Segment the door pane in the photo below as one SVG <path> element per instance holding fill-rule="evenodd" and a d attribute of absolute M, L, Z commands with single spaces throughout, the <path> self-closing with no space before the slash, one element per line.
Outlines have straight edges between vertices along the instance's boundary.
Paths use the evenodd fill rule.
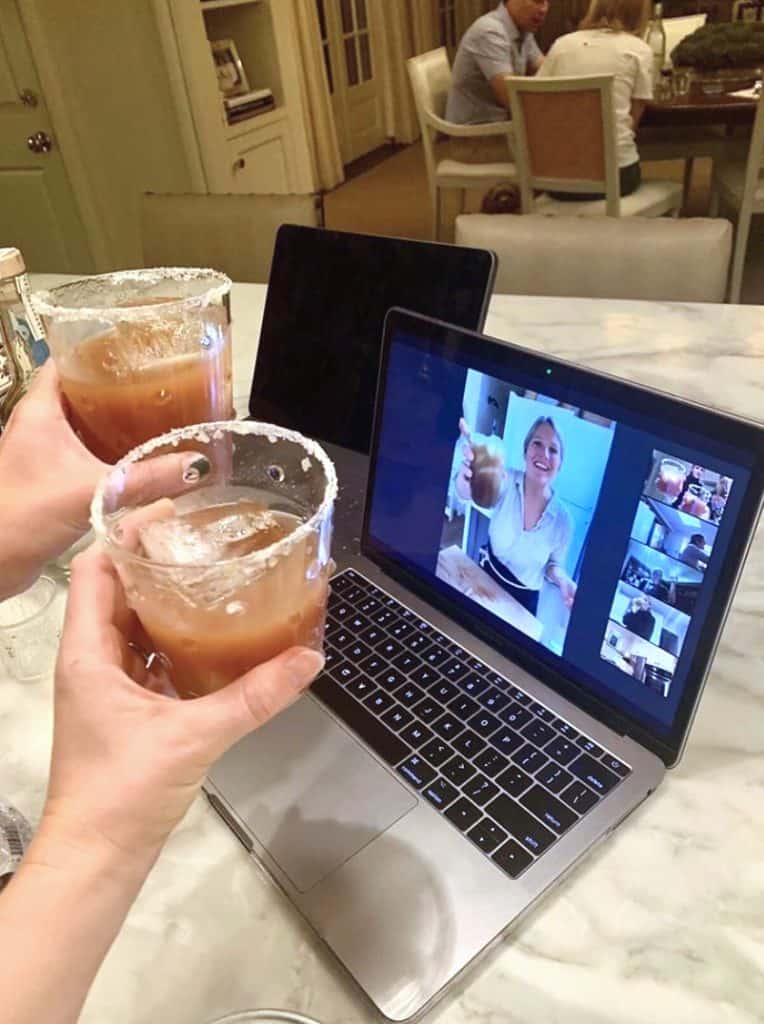
<path fill-rule="evenodd" d="M 351 33 L 353 30 L 353 21 L 351 0 L 340 0 L 342 27 L 344 33 Z"/>
<path fill-rule="evenodd" d="M 326 70 L 328 85 L 330 94 L 334 94 L 334 86 L 330 52 L 328 44 L 324 44 L 323 49 L 324 59 Z"/>
<path fill-rule="evenodd" d="M 358 65 L 356 52 L 355 37 L 344 39 L 347 75 L 347 79 L 349 86 L 354 86 L 359 84 L 359 80 Z"/>
<path fill-rule="evenodd" d="M 363 81 L 369 81 L 373 76 L 370 48 L 369 33 L 364 33 L 359 36 L 360 55 L 361 67 L 361 76 Z"/>
<path fill-rule="evenodd" d="M 367 16 L 365 0 L 356 0 L 355 4 L 356 10 L 356 22 L 358 30 L 367 29 Z"/>
<path fill-rule="evenodd" d="M 321 40 L 324 41 L 327 39 L 327 32 L 325 12 L 324 4 L 324 0 L 316 0 L 317 6 L 317 12 L 319 21 Z"/>

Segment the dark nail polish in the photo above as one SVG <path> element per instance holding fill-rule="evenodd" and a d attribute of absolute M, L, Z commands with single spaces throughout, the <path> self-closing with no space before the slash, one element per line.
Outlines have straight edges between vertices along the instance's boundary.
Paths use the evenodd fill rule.
<path fill-rule="evenodd" d="M 189 483 L 196 483 L 211 472 L 212 466 L 209 460 L 206 456 L 201 455 L 194 457 L 194 460 L 189 463 L 184 472 L 183 477 L 184 482 Z"/>

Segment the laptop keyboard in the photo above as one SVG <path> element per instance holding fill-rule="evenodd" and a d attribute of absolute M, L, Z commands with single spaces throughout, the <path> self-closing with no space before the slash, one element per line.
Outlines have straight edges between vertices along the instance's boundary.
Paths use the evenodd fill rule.
<path fill-rule="evenodd" d="M 534 699 L 352 568 L 333 577 L 327 622 L 325 670 L 313 684 L 312 691 L 366 742 L 365 743 L 509 876 L 516 878 L 631 773 L 628 766 Z"/>

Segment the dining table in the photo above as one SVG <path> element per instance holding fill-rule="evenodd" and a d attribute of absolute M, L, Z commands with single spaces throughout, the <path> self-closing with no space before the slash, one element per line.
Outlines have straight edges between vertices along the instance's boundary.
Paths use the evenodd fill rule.
<path fill-rule="evenodd" d="M 682 760 L 647 801 L 454 985 L 424 1020 L 436 1024 L 758 1024 L 764 1021 L 764 551 L 761 528 L 755 537 Z M 200 795 L 166 844 L 100 970 L 82 1011 L 81 1024 L 202 1024 L 239 1009 L 272 1007 L 297 1011 L 326 1024 L 371 1024 L 378 1019 L 370 1004 L 268 875 Z M 486 333 L 698 402 L 698 418 L 706 404 L 760 420 L 764 390 L 764 307 L 494 295 L 490 304 Z M 34 683 L 20 683 L 0 668 L 0 795 L 36 823 L 45 797 L 52 733 L 52 671 Z M 233 284 L 232 297 L 235 404 L 245 415 L 266 291 L 263 285 Z M 32 286 L 46 286 L 62 278 L 36 276 Z"/>

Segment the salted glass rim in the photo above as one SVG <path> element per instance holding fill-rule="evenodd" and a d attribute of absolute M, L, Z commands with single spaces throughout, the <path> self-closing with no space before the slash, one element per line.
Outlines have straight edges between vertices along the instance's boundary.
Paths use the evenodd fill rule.
<path fill-rule="evenodd" d="M 202 308 L 220 302 L 232 287 L 232 280 L 222 272 L 209 268 L 181 267 L 157 267 L 118 271 L 83 277 L 61 284 L 52 289 L 35 292 L 31 297 L 33 306 L 38 315 L 60 322 L 73 322 L 93 320 L 104 322 L 146 321 L 191 308 Z M 146 302 L 139 305 L 119 305 L 113 301 L 103 305 L 92 305 L 95 297 L 90 298 L 91 305 L 66 300 L 68 294 L 84 287 L 102 284 L 114 288 L 134 282 L 152 287 L 166 281 L 171 283 L 200 281 L 209 283 L 198 294 Z"/>
<path fill-rule="evenodd" d="M 305 538 L 326 518 L 336 500 L 338 485 L 334 464 L 319 444 L 296 431 L 273 424 L 257 421 L 232 420 L 201 423 L 173 429 L 146 442 L 130 451 L 103 475 L 96 488 L 90 507 L 90 521 L 97 538 L 107 546 L 134 563 L 157 569 L 191 573 L 231 564 L 246 566 L 250 568 L 266 567 L 269 560 L 280 557 Z M 106 488 L 116 473 L 125 475 L 128 467 L 156 449 L 168 445 L 175 447 L 182 441 L 209 443 L 218 431 L 236 434 L 266 436 L 270 441 L 286 440 L 303 447 L 308 458 L 315 458 L 323 469 L 326 480 L 323 498 L 315 512 L 288 535 L 262 549 L 247 554 L 203 563 L 185 564 L 159 562 L 123 548 L 110 537 L 103 509 Z"/>

